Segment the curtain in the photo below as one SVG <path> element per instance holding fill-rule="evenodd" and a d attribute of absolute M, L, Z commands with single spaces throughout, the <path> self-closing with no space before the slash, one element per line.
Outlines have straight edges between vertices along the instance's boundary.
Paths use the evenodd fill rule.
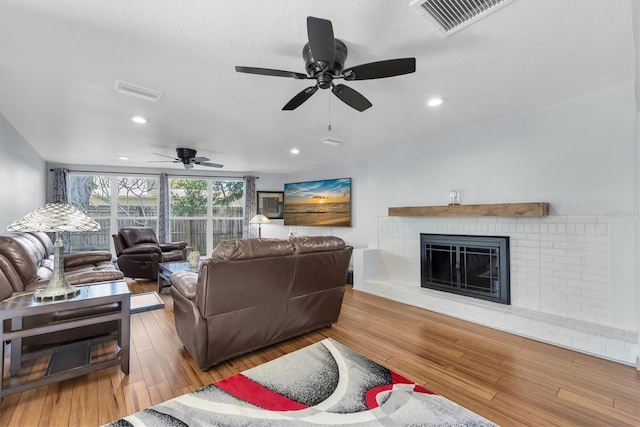
<path fill-rule="evenodd" d="M 54 175 L 53 180 L 53 190 L 50 196 L 50 202 L 68 202 L 67 184 L 68 170 L 64 168 L 56 168 L 52 170 Z"/>
<path fill-rule="evenodd" d="M 53 168 L 53 185 L 52 192 L 49 199 L 50 202 L 59 202 L 68 203 L 68 189 L 67 187 L 68 169 L 62 168 Z M 70 232 L 62 232 L 62 238 L 64 246 L 64 253 L 70 253 Z M 49 233 L 53 241 L 55 237 L 54 233 Z"/>
<path fill-rule="evenodd" d="M 170 236 L 169 207 L 169 194 L 168 175 L 165 173 L 161 173 L 159 181 L 159 202 L 158 225 L 158 241 L 161 243 L 167 243 L 171 241 Z"/>
<path fill-rule="evenodd" d="M 253 176 L 244 176 L 245 184 L 245 196 L 244 215 L 243 238 L 251 238 L 257 236 L 257 230 L 248 223 L 257 213 L 257 207 L 255 183 L 257 177 Z"/>

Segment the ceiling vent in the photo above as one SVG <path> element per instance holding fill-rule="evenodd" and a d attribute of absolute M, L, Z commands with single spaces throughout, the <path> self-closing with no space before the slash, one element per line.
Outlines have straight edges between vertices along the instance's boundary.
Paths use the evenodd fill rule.
<path fill-rule="evenodd" d="M 419 14 L 435 24 L 437 28 L 443 35 L 448 36 L 495 11 L 501 7 L 513 1 L 512 0 L 414 0 L 410 3 L 410 7 Z"/>
<path fill-rule="evenodd" d="M 326 137 L 318 141 L 319 142 L 326 145 L 333 146 L 337 146 L 342 144 L 344 142 L 340 140 L 332 137 Z"/>
<path fill-rule="evenodd" d="M 116 79 L 115 86 L 115 90 L 120 93 L 154 102 L 158 102 L 161 98 L 163 96 L 163 92 L 128 83 Z"/>

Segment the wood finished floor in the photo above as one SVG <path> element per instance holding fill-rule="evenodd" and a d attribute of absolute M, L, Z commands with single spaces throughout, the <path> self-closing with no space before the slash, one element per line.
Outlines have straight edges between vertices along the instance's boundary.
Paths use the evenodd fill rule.
<path fill-rule="evenodd" d="M 132 354 L 130 375 L 124 376 L 117 366 L 82 377 L 5 397 L 0 407 L 0 426 L 94 426 L 103 424 L 260 364 L 328 337 L 332 338 L 387 367 L 503 426 L 529 425 L 534 426 L 568 425 L 575 426 L 640 426 L 640 373 L 633 368 L 455 319 L 360 292 L 347 287 L 342 313 L 337 324 L 223 363 L 207 372 L 202 372 L 191 359 L 175 333 L 172 302 L 168 289 L 164 290 L 165 309 L 131 315 Z M 46 367 L 46 360 L 39 359 L 27 363 L 18 375 L 34 375 Z M 130 286 L 133 293 L 156 290 L 154 282 L 138 282 Z"/>

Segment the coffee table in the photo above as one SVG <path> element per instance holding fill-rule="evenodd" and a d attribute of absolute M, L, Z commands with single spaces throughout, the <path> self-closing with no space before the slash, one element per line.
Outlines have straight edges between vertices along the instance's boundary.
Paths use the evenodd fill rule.
<path fill-rule="evenodd" d="M 158 293 L 161 293 L 163 288 L 171 286 L 170 275 L 177 272 L 187 271 L 198 272 L 198 267 L 191 267 L 188 261 L 176 261 L 172 262 L 159 263 L 158 284 Z"/>

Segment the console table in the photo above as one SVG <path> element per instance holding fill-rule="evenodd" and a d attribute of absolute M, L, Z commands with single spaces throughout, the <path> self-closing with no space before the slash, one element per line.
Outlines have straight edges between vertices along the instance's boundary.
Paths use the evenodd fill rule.
<path fill-rule="evenodd" d="M 52 368 L 53 360 L 57 351 L 64 353 L 65 348 L 74 351 L 79 344 L 86 343 L 86 348 L 90 351 L 91 339 L 77 343 L 54 346 L 46 352 L 52 354 L 49 368 L 43 377 L 32 379 L 28 378 L 22 382 L 14 384 L 4 379 L 4 363 L 0 363 L 0 403 L 4 396 L 41 386 L 77 377 L 104 368 L 120 365 L 123 373 L 129 374 L 130 330 L 130 292 L 125 281 L 116 281 L 91 285 L 79 286 L 80 294 L 67 300 L 40 302 L 34 300 L 32 295 L 21 295 L 0 304 L 0 345 L 2 349 L 0 362 L 4 362 L 5 352 L 4 342 L 11 341 L 10 370 L 13 376 L 18 370 L 22 360 L 22 338 L 77 328 L 103 322 L 117 321 L 118 327 L 116 338 L 119 348 L 114 358 L 91 363 L 90 354 L 83 366 L 64 369 Z M 118 308 L 98 315 L 49 324 L 23 330 L 23 318 L 48 313 L 101 306 L 115 303 Z M 4 322 L 10 318 L 11 326 L 9 331 L 4 331 Z M 68 352 L 65 356 L 77 357 L 77 353 Z"/>

